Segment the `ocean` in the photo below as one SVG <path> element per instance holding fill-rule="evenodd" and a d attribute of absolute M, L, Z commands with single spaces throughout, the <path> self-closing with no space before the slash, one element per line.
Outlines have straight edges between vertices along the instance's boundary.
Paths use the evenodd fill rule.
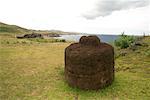
<path fill-rule="evenodd" d="M 71 41 L 78 42 L 81 37 L 82 36 L 87 36 L 89 35 L 60 35 L 60 37 L 56 37 L 54 38 L 60 39 L 64 39 L 68 41 Z M 98 35 L 100 34 L 96 35 L 100 38 L 100 41 L 108 43 L 113 42 L 120 36 L 116 35 Z"/>

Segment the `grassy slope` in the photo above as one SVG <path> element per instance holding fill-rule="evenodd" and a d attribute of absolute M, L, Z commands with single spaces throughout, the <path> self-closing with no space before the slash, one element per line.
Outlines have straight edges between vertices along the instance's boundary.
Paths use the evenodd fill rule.
<path fill-rule="evenodd" d="M 67 32 L 56 30 L 35 30 L 23 28 L 19 26 L 15 25 L 11 25 L 0 22 L 0 34 L 7 34 L 5 33 L 10 34 L 10 33 L 13 34 L 25 34 L 35 32 L 35 33 L 44 34 L 46 33 L 51 34 L 51 33 L 54 34 L 79 34 L 81 33 L 73 32 Z"/>
<path fill-rule="evenodd" d="M 31 31 L 29 30 L 15 25 L 10 25 L 3 23 L 0 22 L 0 33 L 5 33 L 3 32 L 8 33 L 20 33 L 21 34 L 22 33 L 26 33 Z"/>
<path fill-rule="evenodd" d="M 116 100 L 121 99 L 128 100 L 126 99 L 146 100 L 150 100 L 150 57 L 144 54 L 150 49 L 150 37 L 145 38 L 145 42 L 149 43 L 149 47 L 141 47 L 138 51 L 134 52 L 130 51 L 126 56 L 117 58 L 115 62 L 116 67 L 117 71 L 115 75 L 115 80 L 112 85 L 104 89 L 97 91 L 84 91 L 79 89 L 75 89 L 68 86 L 64 79 L 64 48 L 71 43 L 40 43 L 32 42 L 32 43 L 25 40 L 17 40 L 10 36 L 4 36 L 0 35 L 0 93 L 0 99 L 9 99 L 14 100 L 19 99 L 23 100 L 24 99 L 29 99 L 27 100 L 33 99 L 38 100 L 36 99 L 65 100 L 72 100 L 76 98 L 80 100 L 91 100 L 95 99 L 96 100 L 103 99 L 107 100 L 116 99 Z M 21 41 L 26 41 L 25 43 Z M 9 43 L 6 42 L 9 41 Z M 17 41 L 19 42 L 13 42 Z"/>

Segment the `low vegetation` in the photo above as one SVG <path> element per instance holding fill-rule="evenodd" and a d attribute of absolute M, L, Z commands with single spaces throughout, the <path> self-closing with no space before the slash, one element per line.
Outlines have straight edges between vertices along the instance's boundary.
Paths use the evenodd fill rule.
<path fill-rule="evenodd" d="M 96 91 L 85 91 L 78 89 L 69 87 L 64 78 L 64 49 L 71 43 L 65 42 L 57 42 L 53 43 L 49 42 L 45 42 L 41 43 L 41 41 L 46 41 L 39 39 L 16 39 L 12 34 L 11 36 L 7 35 L 0 35 L 0 99 L 3 100 L 46 100 L 44 99 L 51 100 L 100 100 L 98 99 L 105 100 L 125 100 L 129 99 L 136 100 L 150 100 L 150 56 L 149 58 L 150 52 L 150 37 L 144 37 L 141 41 L 148 46 L 141 45 L 143 46 L 137 46 L 137 49 L 133 51 L 133 50 L 129 48 L 125 49 L 116 48 L 116 53 L 123 52 L 127 53 L 123 56 L 118 56 L 115 61 L 115 79 L 112 85 L 106 88 Z"/>
<path fill-rule="evenodd" d="M 32 38 L 28 39 L 28 40 L 41 43 L 48 43 L 61 42 L 66 42 L 66 40 L 64 39 L 54 39 L 56 38 L 47 39 L 35 38 Z"/>
<path fill-rule="evenodd" d="M 39 38 L 32 38 L 22 39 L 18 39 L 14 36 L 16 35 L 2 34 L 0 36 L 1 36 L 0 40 L 1 38 L 0 45 L 16 45 L 14 44 L 19 45 L 25 45 L 23 44 L 30 45 L 35 44 L 39 43 L 37 44 L 44 43 L 52 43 L 61 42 L 65 43 L 66 42 L 70 42 L 65 40 L 66 39 L 59 39 L 51 38 L 47 39 Z"/>
<path fill-rule="evenodd" d="M 126 48 L 130 46 L 131 46 L 131 45 L 134 41 L 135 43 L 136 37 L 132 36 L 130 36 L 122 34 L 123 35 L 119 35 L 121 36 L 116 40 L 115 41 L 115 45 L 121 48 L 121 49 Z"/>

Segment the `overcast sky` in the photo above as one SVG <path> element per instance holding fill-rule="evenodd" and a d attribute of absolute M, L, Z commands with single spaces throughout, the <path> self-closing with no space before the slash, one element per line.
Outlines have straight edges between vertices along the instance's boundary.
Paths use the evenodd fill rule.
<path fill-rule="evenodd" d="M 53 29 L 58 30 L 76 32 L 82 32 L 98 34 L 119 34 L 124 31 L 127 34 L 138 34 L 149 33 L 150 31 L 150 6 L 149 4 L 150 0 L 0 0 L 0 22 L 4 22 L 5 23 L 18 25 L 26 28 L 37 29 L 49 30 Z"/>

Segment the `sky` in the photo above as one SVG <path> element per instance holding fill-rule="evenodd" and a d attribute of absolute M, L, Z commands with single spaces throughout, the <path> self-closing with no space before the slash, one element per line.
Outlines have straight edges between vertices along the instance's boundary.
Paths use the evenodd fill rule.
<path fill-rule="evenodd" d="M 150 3 L 149 5 L 150 0 L 0 0 L 0 22 L 11 24 L 19 25 L 19 26 L 31 29 L 44 30 L 59 30 L 71 32 L 80 32 L 84 33 L 101 34 L 122 34 L 120 33 L 124 32 L 127 34 L 133 35 L 137 35 L 150 34 Z"/>

